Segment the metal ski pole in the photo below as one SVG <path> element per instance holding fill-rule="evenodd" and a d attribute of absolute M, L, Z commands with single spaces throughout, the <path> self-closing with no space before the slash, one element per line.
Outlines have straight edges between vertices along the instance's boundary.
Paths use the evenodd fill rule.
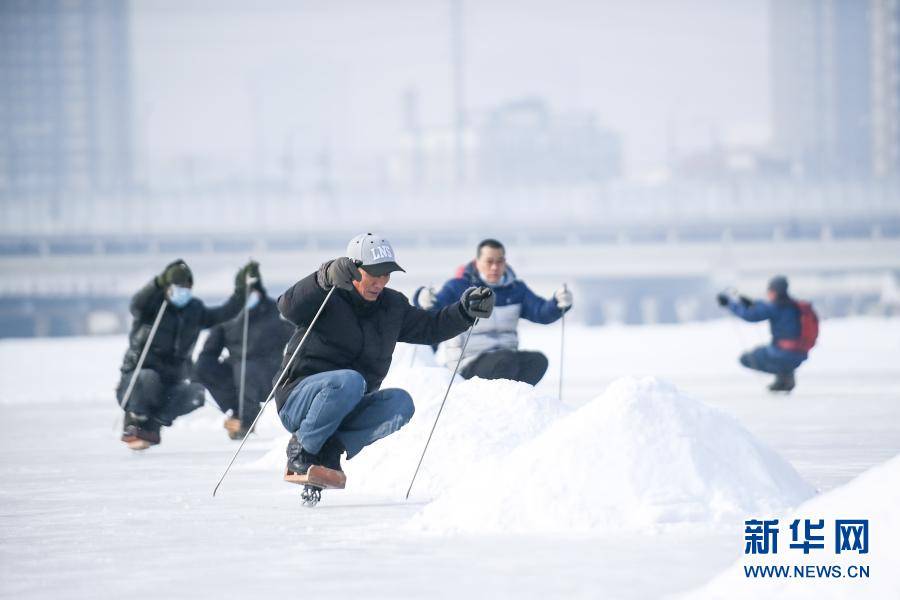
<path fill-rule="evenodd" d="M 738 342 L 741 348 L 745 349 L 748 348 L 745 337 L 740 325 L 733 319 L 729 319 L 736 334 L 738 338 Z"/>
<path fill-rule="evenodd" d="M 729 319 L 736 334 L 741 348 L 747 348 L 746 338 L 740 324 L 732 318 Z M 739 294 L 736 288 L 732 287 L 724 289 L 724 293 L 734 298 L 740 298 Z"/>
<path fill-rule="evenodd" d="M 307 329 L 285 366 L 259 412 L 256 416 L 248 431 L 254 430 L 257 423 L 261 416 L 272 399 L 276 391 L 283 381 L 308 336 L 322 312 L 331 296 L 336 288 L 334 285 L 329 291 L 309 325 Z M 215 497 L 217 491 L 227 475 L 249 436 L 245 436 L 242 440 L 214 488 L 212 495 Z"/>
<path fill-rule="evenodd" d="M 151 345 L 168 304 L 168 300 L 164 298 L 162 302 L 152 325 L 146 341 L 138 360 L 120 404 L 120 408 L 124 411 L 128 401 L 136 383 L 136 380 L 148 353 Z M 114 428 L 118 431 L 118 416 Z"/>
<path fill-rule="evenodd" d="M 560 352 L 560 361 L 559 388 L 558 397 L 561 403 L 562 398 L 563 386 L 564 351 L 565 343 L 565 318 L 566 312 L 563 312 L 561 318 L 561 329 Z M 567 291 L 567 285 L 564 283 L 563 287 L 564 291 Z"/>
<path fill-rule="evenodd" d="M 405 496 L 407 501 L 424 458 L 426 452 L 447 399 L 456 375 L 458 371 L 470 337 L 472 332 L 480 319 L 476 319 L 468 331 L 462 346 L 459 359 L 457 362 L 439 409 L 414 473 Z"/>
<path fill-rule="evenodd" d="M 249 276 L 245 276 L 245 300 L 243 320 L 242 343 L 242 350 L 239 385 L 238 412 L 239 419 L 243 425 L 246 367 L 247 344 L 249 324 L 249 314 L 248 303 L 250 292 L 250 286 L 256 282 L 256 278 Z"/>

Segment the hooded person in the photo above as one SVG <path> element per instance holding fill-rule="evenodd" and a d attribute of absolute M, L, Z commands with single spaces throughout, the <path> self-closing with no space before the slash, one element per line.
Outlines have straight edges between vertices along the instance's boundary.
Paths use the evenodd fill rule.
<path fill-rule="evenodd" d="M 365 232 L 349 241 L 345 256 L 330 260 L 292 286 L 278 298 L 278 308 L 283 317 L 295 325 L 296 329 L 285 351 L 286 380 L 274 391 L 279 417 L 292 436 L 287 448 L 287 473 L 304 475 L 313 464 L 340 471 L 342 453 L 350 460 L 366 446 L 398 430 L 413 417 L 414 404 L 409 392 L 398 388 L 380 389 L 389 368 L 396 343 L 433 344 L 455 337 L 469 328 L 476 318 L 489 318 L 493 307 L 493 294 L 489 288 L 473 286 L 463 290 L 456 301 L 439 311 L 426 311 L 412 306 L 402 293 L 386 287 L 393 272 L 401 271 L 392 245 L 380 235 Z M 307 338 L 294 361 L 287 365 L 301 339 L 308 333 Z M 322 311 L 314 326 L 307 331 L 320 306 Z M 327 294 L 337 288 L 323 307 Z"/>
<path fill-rule="evenodd" d="M 769 321 L 772 339 L 768 345 L 760 346 L 741 355 L 739 360 L 742 365 L 751 369 L 775 375 L 775 380 L 767 389 L 778 392 L 790 392 L 795 386 L 795 371 L 808 357 L 808 352 L 799 341 L 802 336 L 801 305 L 788 294 L 788 278 L 778 274 L 767 283 L 767 300 L 752 300 L 744 296 L 734 297 L 725 293 L 717 294 L 717 300 L 720 306 L 727 308 L 735 315 L 748 322 Z"/>
<path fill-rule="evenodd" d="M 553 323 L 572 307 L 572 293 L 565 287 L 558 289 L 550 299 L 541 298 L 529 289 L 506 262 L 504 246 L 498 240 L 486 239 L 478 245 L 475 259 L 467 265 L 438 291 L 423 287 L 417 290 L 413 298 L 415 305 L 428 310 L 437 311 L 448 305 L 463 290 L 471 286 L 485 286 L 493 290 L 496 296 L 496 307 L 490 318 L 480 320 L 474 329 L 462 355 L 464 339 L 459 336 L 440 345 L 438 350 L 446 365 L 452 368 L 461 357 L 459 374 L 466 379 L 477 376 L 486 379 L 508 379 L 536 385 L 543 377 L 548 367 L 548 360 L 542 352 L 519 350 L 517 329 L 520 318 L 542 324 Z"/>
<path fill-rule="evenodd" d="M 116 391 L 117 400 L 121 405 L 162 304 L 168 302 L 124 408 L 125 414 L 122 441 L 137 450 L 160 443 L 161 426 L 171 426 L 175 419 L 200 407 L 204 401 L 204 391 L 201 385 L 190 381 L 192 353 L 200 331 L 234 317 L 244 304 L 246 277 L 258 271 L 256 263 L 248 263 L 237 273 L 233 295 L 219 307 L 208 307 L 192 294 L 193 278 L 191 270 L 183 260 L 179 259 L 166 266 L 162 273 L 152 279 L 133 296 L 130 305 L 133 321 L 129 337 L 129 346 L 122 361 L 120 381 Z"/>
<path fill-rule="evenodd" d="M 246 305 L 237 316 L 211 328 L 193 369 L 193 380 L 203 385 L 209 392 L 223 413 L 230 414 L 223 424 L 231 439 L 242 439 L 248 432 L 260 409 L 260 404 L 265 401 L 269 394 L 283 356 L 283 351 L 294 330 L 294 325 L 281 318 L 274 299 L 268 296 L 259 272 L 249 283 Z M 247 332 L 243 407 L 239 406 L 240 384 L 244 346 L 244 329 L 245 311 L 247 319 Z"/>

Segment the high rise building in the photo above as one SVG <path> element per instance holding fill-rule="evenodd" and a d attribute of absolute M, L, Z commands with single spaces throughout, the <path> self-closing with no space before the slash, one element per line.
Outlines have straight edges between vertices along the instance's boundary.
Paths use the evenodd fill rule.
<path fill-rule="evenodd" d="M 872 174 L 873 122 L 872 115 L 871 0 L 771 0 L 770 5 L 770 42 L 775 148 L 792 163 L 797 174 L 806 177 L 867 177 Z"/>
<path fill-rule="evenodd" d="M 875 175 L 881 177 L 900 176 L 900 0 L 872 0 L 872 81 L 873 167 Z"/>
<path fill-rule="evenodd" d="M 0 196 L 9 198 L 47 197 L 58 198 L 66 194 L 84 194 L 122 190 L 130 184 L 132 172 L 131 100 L 129 74 L 129 8 L 126 0 L 3 0 L 0 4 Z"/>

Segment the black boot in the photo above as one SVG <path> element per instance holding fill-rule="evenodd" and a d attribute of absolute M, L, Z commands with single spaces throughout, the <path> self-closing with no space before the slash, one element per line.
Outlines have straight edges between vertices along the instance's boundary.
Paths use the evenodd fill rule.
<path fill-rule="evenodd" d="M 310 466 L 317 465 L 323 465 L 323 462 L 319 455 L 308 452 L 303 448 L 295 435 L 292 435 L 286 450 L 287 458 L 287 465 L 286 470 L 290 473 L 301 474 L 306 474 Z"/>
<path fill-rule="evenodd" d="M 775 380 L 768 388 L 770 391 L 777 392 L 789 392 L 795 388 L 795 380 L 793 372 L 783 373 L 777 374 Z"/>
<path fill-rule="evenodd" d="M 129 411 L 125 413 L 123 432 L 121 438 L 124 443 L 131 444 L 140 441 L 146 442 L 145 447 L 159 444 L 161 440 L 159 423 L 152 419 L 142 415 L 138 415 Z"/>
<path fill-rule="evenodd" d="M 139 427 L 148 420 L 148 417 L 134 413 L 130 411 L 125 411 L 124 419 L 123 424 L 123 430 L 127 429 L 130 427 Z"/>
<path fill-rule="evenodd" d="M 331 436 L 326 442 L 320 450 L 319 455 L 322 460 L 322 466 L 338 471 L 342 472 L 341 461 L 341 456 L 346 450 L 336 436 Z"/>

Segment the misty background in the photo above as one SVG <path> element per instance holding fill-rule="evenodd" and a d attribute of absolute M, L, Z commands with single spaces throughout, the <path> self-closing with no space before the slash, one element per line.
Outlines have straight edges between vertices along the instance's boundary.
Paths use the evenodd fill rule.
<path fill-rule="evenodd" d="M 0 336 L 61 335 L 123 332 L 128 325 L 127 298 L 173 258 L 184 257 L 195 271 L 197 296 L 214 303 L 228 295 L 235 270 L 251 256 L 261 261 L 264 280 L 273 295 L 338 253 L 355 233 L 376 230 L 393 242 L 407 274 L 397 274 L 391 285 L 410 294 L 418 285 L 439 285 L 472 256 L 478 240 L 492 235 L 507 243 L 511 265 L 536 292 L 546 295 L 565 281 L 576 291 L 574 318 L 590 324 L 676 322 L 718 317 L 713 295 L 725 286 L 761 296 L 766 280 L 778 271 L 791 277 L 796 295 L 813 300 L 823 316 L 897 313 L 900 304 L 900 8 L 893 0 L 559 2 L 446 0 L 369 2 L 207 1 L 3 0 L 0 11 Z"/>

